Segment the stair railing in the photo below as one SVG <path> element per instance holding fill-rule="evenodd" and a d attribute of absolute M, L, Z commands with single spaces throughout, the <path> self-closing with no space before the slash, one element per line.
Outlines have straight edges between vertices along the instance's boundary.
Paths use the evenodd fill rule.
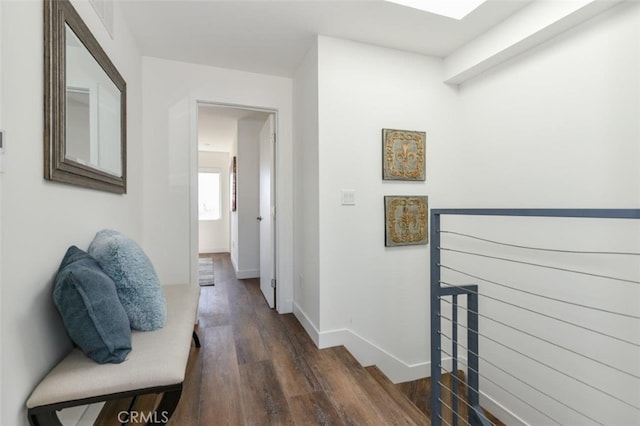
<path fill-rule="evenodd" d="M 480 277 L 472 284 L 453 284 L 442 281 L 442 217 L 447 216 L 479 216 L 613 219 L 640 219 L 640 210 L 632 209 L 433 209 L 430 216 L 431 244 L 430 250 L 431 258 L 431 389 L 430 412 L 432 425 L 456 426 L 463 424 L 489 426 L 490 422 L 480 404 L 480 387 L 481 377 L 503 388 L 488 376 L 480 373 L 480 342 L 481 338 L 506 348 L 526 358 L 533 359 L 525 349 L 514 349 L 486 335 L 480 329 L 480 318 L 509 327 L 507 322 L 498 320 L 480 312 L 479 295 L 540 315 L 624 342 L 625 340 L 530 308 L 483 294 L 482 287 L 489 280 Z M 566 374 L 565 376 L 592 392 L 599 392 L 616 404 L 640 415 L 640 390 L 637 396 L 638 401 L 619 396 L 591 384 L 588 380 Z M 451 250 L 457 252 L 522 264 L 599 277 L 617 279 L 603 275 L 581 272 L 562 267 L 540 265 L 529 262 L 474 253 L 462 250 Z M 624 376 L 625 383 L 632 381 L 640 389 L 640 375 L 623 367 L 613 366 L 602 360 L 585 356 L 590 361 L 617 370 L 616 374 Z M 578 411 L 569 404 L 557 399 L 552 403 L 566 410 L 571 410 L 589 424 L 605 424 L 594 416 Z M 552 408 L 530 406 L 552 423 L 565 423 L 550 416 L 548 412 Z M 640 315 L 611 312 L 633 322 L 633 326 L 640 330 Z M 543 342 L 554 343 L 532 333 L 512 327 L 518 332 Z M 560 368 L 540 361 L 534 360 L 553 373 L 563 374 Z M 451 375 L 450 387 L 443 383 L 443 369 Z M 503 245 L 532 250 L 563 251 L 533 248 L 514 244 Z M 554 344 L 557 348 L 580 355 L 577 351 L 563 345 Z M 457 376 L 461 365 L 466 367 L 466 379 Z M 508 372 L 485 358 L 484 364 Z M 635 350 L 640 347 L 640 342 L 626 341 Z M 443 333 L 443 318 L 447 323 L 450 335 Z M 466 339 L 460 335 L 458 328 L 467 328 Z M 619 279 L 631 283 L 640 285 L 640 281 L 629 279 Z M 526 404 L 526 396 L 512 395 Z M 610 253 L 603 254 L 619 254 L 640 256 L 640 253 Z M 553 399 L 545 390 L 533 389 Z M 538 297 L 548 297 L 523 290 Z M 461 272 L 469 278 L 476 275 Z M 463 312 L 464 318 L 459 319 L 459 312 Z M 466 235 L 479 241 L 484 239 Z M 443 408 L 447 410 L 447 416 L 443 416 Z M 442 309 L 448 304 L 451 309 Z M 591 252 L 572 252 L 582 254 Z M 514 376 L 515 380 L 524 381 Z M 549 297 L 555 301 L 563 301 Z"/>

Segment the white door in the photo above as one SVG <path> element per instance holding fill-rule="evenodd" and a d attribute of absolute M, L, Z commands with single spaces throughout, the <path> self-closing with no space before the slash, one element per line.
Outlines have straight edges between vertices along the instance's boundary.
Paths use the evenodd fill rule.
<path fill-rule="evenodd" d="M 275 136 L 274 115 L 270 114 L 260 133 L 260 210 L 258 219 L 260 226 L 260 288 L 269 306 L 275 309 L 275 243 L 275 181 L 274 170 Z"/>

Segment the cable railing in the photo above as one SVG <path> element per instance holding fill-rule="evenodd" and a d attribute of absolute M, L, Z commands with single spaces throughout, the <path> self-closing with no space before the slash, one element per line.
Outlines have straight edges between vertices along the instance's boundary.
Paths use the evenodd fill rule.
<path fill-rule="evenodd" d="M 602 210 L 447 209 L 431 211 L 431 420 L 434 425 L 480 425 L 501 424 L 500 416 L 509 424 L 573 424 L 588 425 L 635 424 L 640 417 L 640 219 L 640 210 Z"/>

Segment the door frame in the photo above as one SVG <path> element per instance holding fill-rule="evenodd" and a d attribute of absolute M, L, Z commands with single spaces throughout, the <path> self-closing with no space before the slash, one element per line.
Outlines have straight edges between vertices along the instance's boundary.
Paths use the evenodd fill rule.
<path fill-rule="evenodd" d="M 190 127 L 191 131 L 190 142 L 189 179 L 190 184 L 189 195 L 189 228 L 190 234 L 189 239 L 190 283 L 198 283 L 199 234 L 198 209 L 198 186 L 197 182 L 198 164 L 198 106 L 210 106 L 214 107 L 240 109 L 273 114 L 275 136 L 277 141 L 279 133 L 279 109 L 247 105 L 201 100 L 191 101 L 190 110 Z M 276 218 L 279 204 L 279 195 L 277 173 L 278 167 L 277 142 L 273 146 L 272 168 L 273 204 L 276 208 Z M 275 231 L 272 236 L 273 256 L 273 274 L 276 281 L 280 271 L 279 240 L 278 236 L 279 228 L 274 222 Z M 276 283 L 275 300 L 275 306 L 281 306 L 281 287 Z"/>

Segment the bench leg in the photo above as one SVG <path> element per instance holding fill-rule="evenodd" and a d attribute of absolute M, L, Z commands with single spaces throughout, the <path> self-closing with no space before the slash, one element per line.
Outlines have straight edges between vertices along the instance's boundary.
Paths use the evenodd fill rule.
<path fill-rule="evenodd" d="M 200 348 L 201 346 L 201 344 L 198 336 L 196 332 L 194 330 L 193 332 L 193 337 L 194 343 L 196 348 Z"/>
<path fill-rule="evenodd" d="M 43 412 L 37 413 L 29 412 L 28 415 L 29 424 L 32 426 L 63 426 L 58 417 L 55 410 L 49 412 Z"/>
<path fill-rule="evenodd" d="M 167 391 L 163 394 L 162 398 L 155 412 L 156 415 L 152 418 L 148 425 L 163 425 L 167 424 L 170 418 L 174 412 L 177 406 L 181 396 L 182 390 L 182 385 L 180 388 L 175 390 Z"/>

